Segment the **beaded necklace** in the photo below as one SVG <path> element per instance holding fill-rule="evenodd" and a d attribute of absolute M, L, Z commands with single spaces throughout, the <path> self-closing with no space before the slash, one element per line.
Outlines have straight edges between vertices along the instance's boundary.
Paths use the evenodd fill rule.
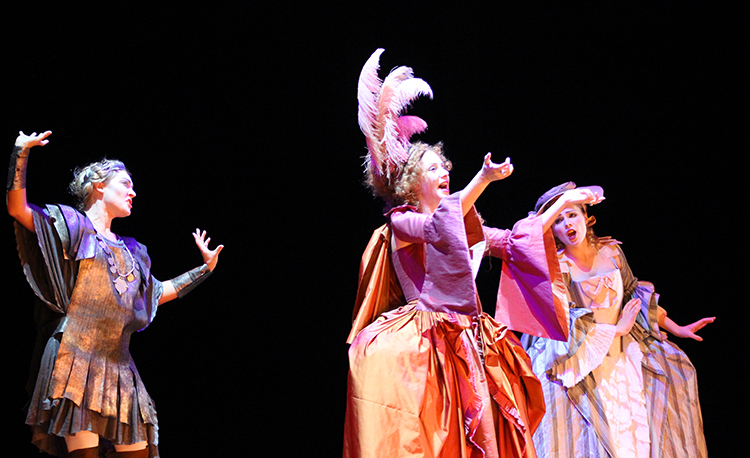
<path fill-rule="evenodd" d="M 133 281 L 135 278 L 134 272 L 136 264 L 133 256 L 126 244 L 122 244 L 129 257 L 131 262 L 131 269 L 125 273 L 120 272 L 113 254 L 110 248 L 98 232 L 96 236 L 98 243 L 106 255 L 109 265 L 109 269 L 112 275 L 115 288 L 121 296 L 128 288 L 128 283 Z"/>

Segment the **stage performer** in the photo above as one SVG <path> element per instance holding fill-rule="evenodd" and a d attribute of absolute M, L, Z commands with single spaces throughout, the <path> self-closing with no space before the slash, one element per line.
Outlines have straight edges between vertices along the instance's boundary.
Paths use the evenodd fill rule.
<path fill-rule="evenodd" d="M 407 67 L 396 68 L 382 81 L 377 77 L 381 48 L 372 55 L 362 70 L 359 83 L 359 122 L 367 141 L 366 182 L 374 193 L 385 201 L 387 224 L 376 230 L 363 256 L 349 352 L 350 365 L 343 456 L 348 457 L 535 457 L 531 434 L 545 412 L 540 385 L 531 370 L 529 360 L 513 333 L 481 311 L 474 280 L 481 257 L 486 253 L 503 259 L 503 278 L 509 281 L 500 291 L 554 316 L 550 323 L 538 325 L 563 339 L 556 328 L 553 282 L 560 283 L 551 231 L 547 230 L 556 216 L 551 213 L 518 221 L 513 230 L 502 230 L 483 226 L 473 204 L 490 182 L 505 179 L 514 171 L 509 158 L 497 165 L 487 153 L 481 170 L 463 190 L 450 194 L 449 162 L 444 157 L 441 144 L 410 143 L 411 134 L 425 130 L 427 123 L 415 116 L 400 116 L 407 104 L 421 95 L 432 95 L 431 88 Z M 571 203 L 596 201 L 592 193 L 574 191 L 565 196 Z"/>
<path fill-rule="evenodd" d="M 559 198 L 577 186 L 570 182 L 551 189 L 538 200 L 533 214 L 558 206 L 564 207 L 552 227 L 559 249 L 559 263 L 569 295 L 569 340 L 564 342 L 537 337 L 524 336 L 524 344 L 533 363 L 534 371 L 542 383 L 547 411 L 533 438 L 539 456 L 560 458 L 691 457 L 707 457 L 695 369 L 685 353 L 669 340 L 663 330 L 679 337 L 703 340 L 695 333 L 715 318 L 704 318 L 686 326 L 678 326 L 658 304 L 659 297 L 651 283 L 636 280 L 617 240 L 596 236 L 593 231 L 594 217 L 588 215 L 587 205 L 560 204 Z M 601 187 L 587 187 L 602 197 Z"/>
<path fill-rule="evenodd" d="M 110 457 L 135 458 L 158 456 L 158 427 L 155 407 L 144 386 L 129 352 L 130 335 L 147 327 L 154 317 L 158 305 L 183 296 L 208 277 L 216 266 L 222 244 L 211 251 L 206 233 L 198 229 L 192 234 L 204 261 L 201 266 L 165 282 L 155 279 L 150 272 L 151 263 L 145 247 L 132 238 L 117 235 L 110 229 L 113 219 L 130 216 L 135 193 L 130 173 L 120 161 L 107 159 L 76 169 L 70 189 L 79 202 L 78 210 L 64 205 L 35 206 L 26 201 L 26 167 L 31 147 L 47 144 L 50 131 L 41 134 L 19 135 L 11 157 L 7 194 L 7 210 L 15 220 L 17 242 L 23 270 L 40 304 L 36 312 L 43 348 L 26 422 L 32 429 L 32 440 L 42 451 L 55 456 L 98 457 L 100 448 Z"/>

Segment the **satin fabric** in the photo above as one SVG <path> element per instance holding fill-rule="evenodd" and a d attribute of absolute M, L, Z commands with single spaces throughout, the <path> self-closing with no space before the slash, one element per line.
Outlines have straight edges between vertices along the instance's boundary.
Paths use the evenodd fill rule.
<path fill-rule="evenodd" d="M 650 444 L 650 458 L 665 457 L 671 458 L 694 457 L 703 458 L 707 456 L 695 369 L 686 354 L 662 335 L 657 324 L 659 315 L 667 313 L 658 305 L 659 296 L 650 282 L 636 280 L 617 241 L 602 238 L 600 250 L 606 251 L 606 256 L 618 258 L 624 291 L 623 303 L 633 298 L 641 298 L 641 310 L 626 341 L 636 343 L 641 354 L 642 389 L 645 396 Z M 570 289 L 570 336 L 567 342 L 524 336 L 524 345 L 533 363 L 533 369 L 542 384 L 547 412 L 534 435 L 534 442 L 540 457 L 571 458 L 621 458 L 608 421 L 599 383 L 594 373 L 588 373 L 567 389 L 564 385 L 564 371 L 586 340 L 587 335 L 594 333 L 597 326 L 592 309 L 583 308 L 582 293 L 571 281 L 562 256 L 561 263 L 563 276 Z"/>
<path fill-rule="evenodd" d="M 455 194 L 443 199 L 434 216 L 413 213 L 409 208 L 394 209 L 390 223 L 376 231 L 363 257 L 349 356 L 350 363 L 344 445 L 344 457 L 536 457 L 531 437 L 544 412 L 540 385 L 530 368 L 530 362 L 514 335 L 503 325 L 481 312 L 472 274 L 472 243 L 486 239 L 490 253 L 500 254 L 506 262 L 532 259 L 545 276 L 555 277 L 545 266 L 548 258 L 544 243 L 525 243 L 542 237 L 540 220 L 527 219 L 512 231 L 483 228 L 475 211 L 470 211 L 465 218 L 461 214 L 459 196 Z M 414 244 L 390 254 L 390 230 Z M 393 310 L 395 299 L 401 296 L 409 303 Z M 540 307 L 554 307 L 550 301 L 535 304 Z M 540 289 L 544 284 L 530 282 Z M 531 237 L 518 235 L 523 231 Z"/>
<path fill-rule="evenodd" d="M 473 319 L 467 315 L 419 311 L 411 304 L 387 313 L 360 333 L 350 352 L 350 371 L 344 457 L 535 457 L 530 436 L 541 420 L 544 410 L 540 385 L 530 368 L 530 361 L 514 335 L 486 314 Z M 480 340 L 484 364 L 477 349 L 476 340 Z"/>

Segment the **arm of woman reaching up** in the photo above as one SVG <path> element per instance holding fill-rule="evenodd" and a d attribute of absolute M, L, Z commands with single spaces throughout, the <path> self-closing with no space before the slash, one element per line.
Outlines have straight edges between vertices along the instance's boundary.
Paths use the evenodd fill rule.
<path fill-rule="evenodd" d="M 196 244 L 200 251 L 204 261 L 204 264 L 181 275 L 163 283 L 163 292 L 159 301 L 159 305 L 172 300 L 183 297 L 207 278 L 215 268 L 218 262 L 218 257 L 225 245 L 220 245 L 212 250 L 209 249 L 210 237 L 206 239 L 206 231 L 196 230 L 193 235 Z"/>
<path fill-rule="evenodd" d="M 33 221 L 32 211 L 27 202 L 26 187 L 26 173 L 29 154 L 31 148 L 38 145 L 45 146 L 49 141 L 45 139 L 51 134 L 51 130 L 40 134 L 35 132 L 30 135 L 19 132 L 10 161 L 6 199 L 7 208 L 9 215 L 15 219 L 22 225 L 31 232 L 35 232 Z"/>
<path fill-rule="evenodd" d="M 582 204 L 594 205 L 601 202 L 605 198 L 590 190 L 585 188 L 570 189 L 564 193 L 545 211 L 541 215 L 543 228 L 545 232 L 550 228 L 563 209 L 570 205 L 584 205 Z"/>
<path fill-rule="evenodd" d="M 491 182 L 501 180 L 510 176 L 513 172 L 514 168 L 508 157 L 501 165 L 491 162 L 491 153 L 487 153 L 484 158 L 484 163 L 482 168 L 465 188 L 460 193 L 460 199 L 464 216 L 473 206 L 477 199 Z"/>

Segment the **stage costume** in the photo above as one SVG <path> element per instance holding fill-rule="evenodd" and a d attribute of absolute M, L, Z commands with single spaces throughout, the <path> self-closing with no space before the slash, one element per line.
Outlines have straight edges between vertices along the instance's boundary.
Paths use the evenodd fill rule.
<path fill-rule="evenodd" d="M 531 436 L 544 412 L 540 384 L 530 369 L 530 362 L 513 333 L 481 311 L 474 281 L 476 262 L 484 254 L 481 242 L 478 250 L 470 249 L 478 242 L 486 241 L 488 252 L 517 269 L 513 287 L 531 302 L 524 305 L 529 309 L 553 307 L 551 299 L 545 303 L 535 303 L 533 298 L 550 297 L 557 264 L 550 265 L 549 243 L 545 244 L 540 218 L 528 218 L 518 222 L 512 231 L 483 227 L 474 209 L 463 217 L 459 197 L 459 193 L 443 198 L 434 214 L 417 213 L 413 207 L 400 206 L 389 213 L 390 222 L 375 233 L 363 258 L 360 274 L 360 288 L 349 353 L 350 365 L 344 451 L 344 457 L 509 457 L 535 456 Z M 401 240 L 412 243 L 390 254 L 391 230 Z M 401 306 L 375 318 L 396 304 Z"/>
<path fill-rule="evenodd" d="M 533 363 L 533 368 L 542 383 L 547 411 L 533 438 L 539 457 L 572 458 L 607 457 L 615 458 L 636 457 L 707 457 L 695 369 L 685 353 L 663 336 L 658 327 L 658 316 L 666 312 L 658 306 L 658 297 L 651 283 L 636 280 L 617 242 L 610 239 L 599 239 L 597 262 L 609 263 L 611 268 L 604 274 L 577 281 L 571 279 L 571 261 L 561 251 L 560 266 L 570 297 L 570 334 L 567 342 L 524 336 L 524 345 Z M 615 337 L 614 328 L 621 306 L 633 298 L 641 298 L 641 310 L 630 333 L 622 337 Z"/>
<path fill-rule="evenodd" d="M 32 441 L 42 450 L 52 455 L 63 456 L 66 450 L 64 436 L 88 429 L 115 444 L 131 444 L 147 440 L 150 457 L 158 457 L 158 429 L 155 407 L 144 386 L 129 352 L 130 335 L 147 327 L 154 317 L 162 291 L 162 284 L 151 275 L 149 258 L 145 246 L 126 236 L 112 242 L 98 235 L 90 220 L 80 212 L 64 205 L 49 205 L 44 208 L 32 206 L 35 235 L 16 222 L 16 236 L 23 269 L 33 290 L 48 310 L 37 310 L 37 317 L 47 337 L 26 421 L 33 429 Z M 118 279 L 118 272 L 128 273 L 127 278 Z"/>

